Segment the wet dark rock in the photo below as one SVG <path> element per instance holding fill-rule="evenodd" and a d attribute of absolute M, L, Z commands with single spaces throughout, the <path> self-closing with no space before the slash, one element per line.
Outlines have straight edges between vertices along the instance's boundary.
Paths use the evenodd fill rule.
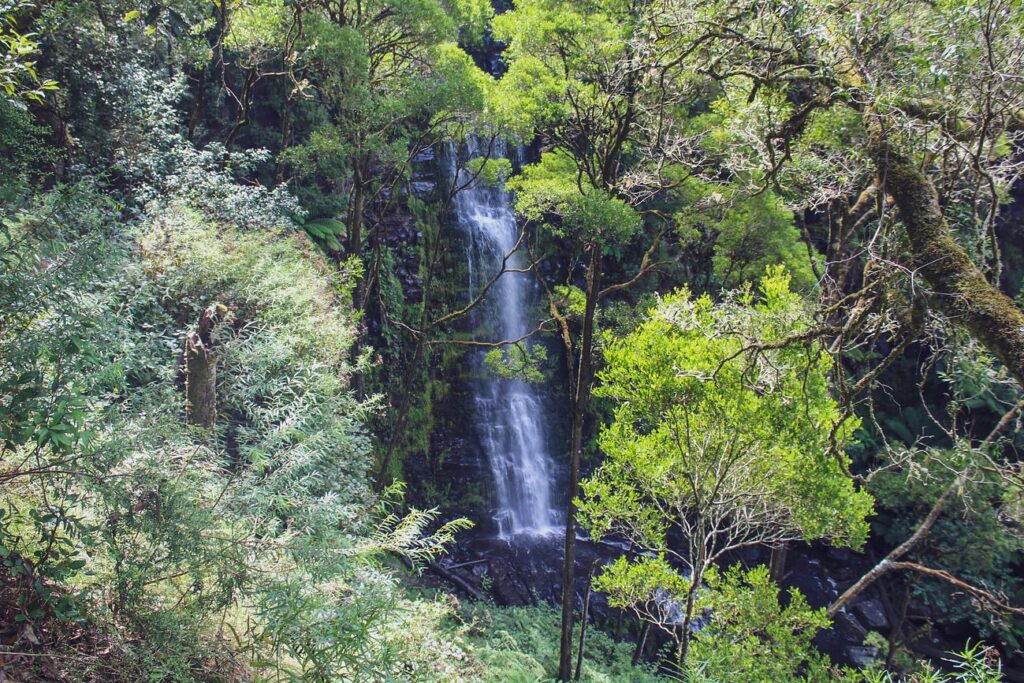
<path fill-rule="evenodd" d="M 853 607 L 853 611 L 857 618 L 867 629 L 875 631 L 882 631 L 890 629 L 890 625 L 881 601 L 875 598 L 868 598 L 858 601 Z"/>
<path fill-rule="evenodd" d="M 863 574 L 862 567 L 863 563 L 857 554 L 846 548 L 829 548 L 824 557 L 825 563 L 829 566 L 831 575 L 838 582 L 853 582 Z"/>
<path fill-rule="evenodd" d="M 910 619 L 926 620 L 933 618 L 933 612 L 929 606 L 920 602 L 913 602 L 908 606 L 907 615 Z"/>
<path fill-rule="evenodd" d="M 492 563 L 491 570 L 492 590 L 497 603 L 505 606 L 531 604 L 535 602 L 533 594 L 530 588 L 513 566 L 502 563 Z"/>
<path fill-rule="evenodd" d="M 421 198 L 427 197 L 433 194 L 436 188 L 436 182 L 432 180 L 415 180 L 411 182 L 412 190 L 414 195 Z"/>
<path fill-rule="evenodd" d="M 845 659 L 853 665 L 859 668 L 866 668 L 879 658 L 879 653 L 877 648 L 870 646 L 858 645 L 860 646 L 849 646 L 844 651 Z"/>
<path fill-rule="evenodd" d="M 835 580 L 831 578 L 820 560 L 816 558 L 798 554 L 789 561 L 786 579 L 782 585 L 787 588 L 795 587 L 805 596 L 810 606 L 817 608 L 827 606 L 840 594 Z"/>
<path fill-rule="evenodd" d="M 834 661 L 840 664 L 849 664 L 845 652 L 847 648 L 856 645 L 860 645 L 860 641 L 854 642 L 850 642 L 840 633 L 835 629 L 828 629 L 818 633 L 812 642 L 818 650 L 828 656 Z"/>
<path fill-rule="evenodd" d="M 861 642 L 868 631 L 855 616 L 844 608 L 834 619 L 834 629 L 840 633 L 846 639 L 853 642 Z"/>
<path fill-rule="evenodd" d="M 414 166 L 428 165 L 427 166 L 433 165 L 436 159 L 436 153 L 434 147 L 427 147 L 414 156 L 412 161 Z"/>

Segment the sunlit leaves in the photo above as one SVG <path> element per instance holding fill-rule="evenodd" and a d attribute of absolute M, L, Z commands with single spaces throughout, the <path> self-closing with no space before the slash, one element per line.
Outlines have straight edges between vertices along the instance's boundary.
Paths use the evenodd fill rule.
<path fill-rule="evenodd" d="M 640 229 L 641 219 L 635 210 L 620 199 L 609 195 L 606 191 L 586 185 L 581 178 L 573 159 L 567 154 L 555 152 L 543 155 L 539 163 L 525 168 L 523 173 L 510 181 L 509 186 L 516 194 L 515 204 L 518 212 L 527 220 L 546 221 L 555 234 L 572 236 L 582 242 L 596 241 L 608 247 L 628 241 Z"/>
<path fill-rule="evenodd" d="M 821 350 L 802 344 L 761 351 L 757 345 L 772 344 L 807 329 L 799 299 L 790 291 L 788 275 L 776 270 L 762 280 L 760 297 L 738 291 L 720 305 L 684 292 L 666 298 L 638 330 L 623 340 L 609 340 L 604 352 L 607 363 L 599 393 L 616 401 L 615 421 L 603 430 L 598 442 L 608 458 L 592 479 L 584 483 L 583 515 L 595 523 L 597 533 L 635 529 L 647 545 L 666 533 L 682 515 L 722 504 L 718 498 L 725 495 L 765 524 L 791 528 L 805 538 L 827 537 L 857 547 L 866 537 L 871 498 L 856 488 L 844 472 L 846 455 L 829 447 L 833 437 L 841 447 L 850 432 L 850 424 L 840 428 L 838 407 L 829 394 L 827 375 L 832 360 Z M 662 512 L 654 529 L 645 506 L 655 503 Z"/>
<path fill-rule="evenodd" d="M 549 361 L 547 348 L 541 344 L 528 344 L 524 342 L 519 342 L 488 351 L 484 358 L 485 364 L 489 371 L 500 377 L 520 380 L 530 382 L 542 382 L 547 378 L 547 374 Z"/>
<path fill-rule="evenodd" d="M 25 34 L 18 31 L 18 15 L 34 7 L 34 3 L 22 0 L 3 0 L 0 4 L 0 93 L 11 99 L 19 98 L 37 101 L 41 101 L 45 91 L 57 89 L 57 83 L 52 80 L 39 80 L 33 56 L 39 48 L 36 38 L 32 33 Z"/>
<path fill-rule="evenodd" d="M 695 635 L 692 645 L 692 682 L 699 683 L 733 680 L 755 683 L 788 683 L 825 682 L 835 680 L 844 674 L 830 668 L 828 658 L 818 652 L 812 641 L 817 632 L 831 625 L 823 609 L 811 609 L 803 595 L 796 589 L 789 590 L 786 601 L 779 600 L 779 588 L 769 577 L 768 569 L 762 566 L 745 571 L 737 564 L 718 575 L 709 577 L 707 601 L 712 609 L 707 625 Z"/>
<path fill-rule="evenodd" d="M 225 47 L 231 50 L 241 51 L 254 56 L 262 51 L 278 50 L 282 46 L 289 30 L 287 23 L 289 18 L 289 10 L 281 0 L 257 0 L 244 3 L 233 11 L 229 30 L 225 38 Z"/>
<path fill-rule="evenodd" d="M 514 61 L 497 85 L 489 105 L 489 116 L 500 126 L 525 139 L 530 137 L 537 128 L 557 123 L 563 111 L 561 100 L 565 87 L 564 81 L 555 74 L 539 59 L 527 55 Z"/>
<path fill-rule="evenodd" d="M 604 567 L 599 575 L 595 578 L 594 587 L 608 595 L 609 605 L 616 608 L 631 608 L 637 605 L 651 602 L 680 603 L 685 599 L 691 588 L 690 581 L 681 575 L 662 557 L 645 557 L 632 562 L 621 556 L 614 562 Z"/>

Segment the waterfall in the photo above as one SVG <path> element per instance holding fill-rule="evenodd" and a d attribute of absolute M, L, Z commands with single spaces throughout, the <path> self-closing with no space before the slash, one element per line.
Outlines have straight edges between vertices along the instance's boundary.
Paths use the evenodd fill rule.
<path fill-rule="evenodd" d="M 474 354 L 481 376 L 472 386 L 477 431 L 494 479 L 497 496 L 496 520 L 500 536 L 506 538 L 520 534 L 539 535 L 555 531 L 559 515 L 553 508 L 551 490 L 554 471 L 545 421 L 545 405 L 538 386 L 526 382 L 494 376 L 483 368 L 484 350 Z M 459 192 L 454 201 L 454 212 L 459 227 L 467 236 L 467 259 L 470 297 L 476 297 L 501 269 L 503 260 L 515 247 L 519 233 L 508 192 L 503 188 L 476 182 Z M 529 333 L 537 324 L 530 317 L 529 304 L 535 300 L 535 284 L 532 274 L 505 272 L 490 288 L 485 299 L 473 312 L 473 323 L 486 331 L 486 341 L 515 340 Z M 524 265 L 523 256 L 516 252 L 506 264 L 509 269 Z M 481 156 L 477 143 L 471 140 L 466 147 L 470 158 Z M 470 179 L 463 170 L 457 178 L 461 184 Z"/>

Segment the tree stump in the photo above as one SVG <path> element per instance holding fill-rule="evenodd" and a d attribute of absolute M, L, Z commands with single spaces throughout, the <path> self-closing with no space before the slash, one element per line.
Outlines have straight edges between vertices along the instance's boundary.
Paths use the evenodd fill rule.
<path fill-rule="evenodd" d="M 216 353 L 213 347 L 212 334 L 215 324 L 225 316 L 226 308 L 220 304 L 214 304 L 205 309 L 199 318 L 197 329 L 186 335 L 185 344 L 186 420 L 189 424 L 202 427 L 207 430 L 214 429 L 216 418 Z"/>

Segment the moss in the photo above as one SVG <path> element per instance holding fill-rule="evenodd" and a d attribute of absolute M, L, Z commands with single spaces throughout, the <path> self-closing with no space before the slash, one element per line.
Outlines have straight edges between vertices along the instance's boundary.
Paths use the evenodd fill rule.
<path fill-rule="evenodd" d="M 874 130 L 875 156 L 887 189 L 894 198 L 909 239 L 914 267 L 921 272 L 935 293 L 934 302 L 954 323 L 962 325 L 1005 365 L 1020 383 L 1024 386 L 1024 315 L 1011 298 L 992 285 L 962 247 L 956 242 L 941 210 L 937 192 L 931 180 L 908 159 L 897 154 L 886 144 L 878 142 L 879 131 Z"/>

